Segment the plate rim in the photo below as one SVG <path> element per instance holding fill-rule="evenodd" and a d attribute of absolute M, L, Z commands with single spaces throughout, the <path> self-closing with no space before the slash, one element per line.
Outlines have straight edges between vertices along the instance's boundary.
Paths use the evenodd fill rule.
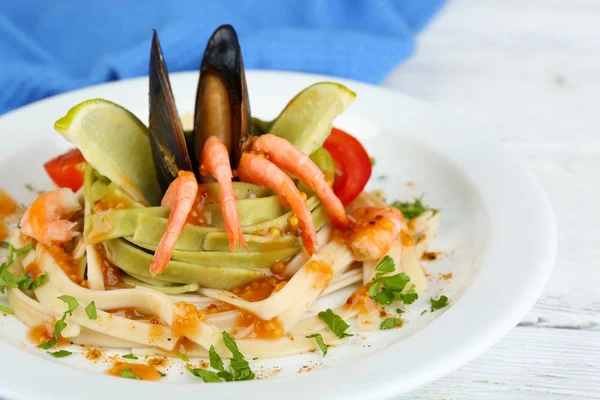
<path fill-rule="evenodd" d="M 528 186 L 530 199 L 537 207 L 537 219 L 542 234 L 538 237 L 536 265 L 531 268 L 535 275 L 528 290 L 519 293 L 519 304 L 513 305 L 502 318 L 493 321 L 469 343 L 445 352 L 446 360 L 437 362 L 421 373 L 408 373 L 408 382 L 394 383 L 393 376 L 386 372 L 360 381 L 345 382 L 343 388 L 332 388 L 331 378 L 353 376 L 353 371 L 348 367 L 363 364 L 356 368 L 371 368 L 376 365 L 381 355 L 377 352 L 337 365 L 313 371 L 309 374 L 224 385 L 202 387 L 204 394 L 217 398 L 230 396 L 241 390 L 270 390 L 265 398 L 279 398 L 285 394 L 290 400 L 296 395 L 304 396 L 316 388 L 320 390 L 319 394 L 330 399 L 355 397 L 368 398 L 387 398 L 407 392 L 437 379 L 467 363 L 497 342 L 517 324 L 539 297 L 551 274 L 556 256 L 558 241 L 557 223 L 548 195 L 524 162 L 512 154 L 490 134 L 483 138 L 465 130 L 464 135 L 493 156 L 500 159 L 520 174 L 517 178 Z M 124 395 L 145 395 L 148 399 L 160 398 L 169 391 L 169 395 L 185 399 L 185 394 L 193 391 L 192 384 L 162 384 L 113 379 L 109 377 L 70 368 L 52 368 L 56 363 L 29 354 L 4 341 L 0 341 L 0 350 L 8 355 L 15 354 L 31 356 L 40 371 L 51 370 L 51 374 L 43 379 L 49 385 L 24 385 L 19 380 L 0 373 L 0 394 L 9 398 L 29 400 L 39 398 L 44 395 L 48 397 L 58 396 L 65 398 L 66 393 L 49 391 L 55 387 L 47 378 L 58 378 L 64 370 L 70 373 L 70 378 L 88 382 L 94 389 L 93 393 L 88 392 L 86 397 L 91 400 L 100 399 L 117 390 Z M 461 124 L 474 122 L 465 120 L 464 115 L 453 117 L 451 112 L 440 107 L 406 95 L 392 89 L 330 76 L 281 71 L 248 70 L 248 80 L 303 81 L 333 80 L 349 86 L 358 93 L 373 92 L 384 98 L 393 98 L 412 103 L 440 115 L 445 115 Z M 0 127 L 9 121 L 27 113 L 92 92 L 130 86 L 134 82 L 149 79 L 146 76 L 100 84 L 57 95 L 25 106 L 0 116 Z M 459 313 L 456 309 L 482 277 L 478 276 L 459 301 L 438 318 L 430 323 L 421 331 L 431 332 L 437 325 L 444 324 Z M 196 79 L 198 72 L 181 72 L 171 74 L 173 81 Z M 409 337 L 399 343 L 413 342 L 415 338 Z M 400 347 L 398 342 L 389 348 Z M 4 365 L 0 370 L 8 370 Z M 105 389 L 107 382 L 110 387 Z"/>

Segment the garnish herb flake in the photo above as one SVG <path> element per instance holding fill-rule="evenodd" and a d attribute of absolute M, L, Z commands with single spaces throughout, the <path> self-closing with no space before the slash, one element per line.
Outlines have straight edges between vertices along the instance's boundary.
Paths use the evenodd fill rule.
<path fill-rule="evenodd" d="M 337 337 L 341 339 L 352 336 L 354 335 L 345 332 L 350 326 L 338 315 L 334 313 L 330 308 L 325 311 L 319 312 L 318 316 L 331 330 Z"/>
<path fill-rule="evenodd" d="M 142 378 L 132 372 L 131 368 L 126 368 L 120 371 L 120 376 L 124 378 L 139 380 L 142 380 Z"/>
<path fill-rule="evenodd" d="M 78 308 L 79 304 L 79 303 L 74 297 L 66 295 L 63 295 L 58 297 L 58 299 L 68 304 L 68 310 L 65 312 L 70 314 L 68 315 L 72 315 L 73 311 Z"/>
<path fill-rule="evenodd" d="M 123 358 L 127 359 L 138 360 L 139 358 L 133 354 L 131 353 L 127 354 L 126 354 L 122 356 Z"/>
<path fill-rule="evenodd" d="M 308 338 L 314 338 L 316 341 L 324 356 L 327 354 L 328 348 L 323 339 L 321 334 L 315 333 L 316 334 L 312 334 L 305 337 Z"/>
<path fill-rule="evenodd" d="M 221 378 L 217 375 L 217 373 L 200 368 L 196 368 L 188 367 L 188 371 L 194 375 L 201 378 L 204 382 L 208 383 L 215 382 L 221 382 Z"/>
<path fill-rule="evenodd" d="M 210 364 L 211 368 L 221 371 L 224 371 L 224 367 L 223 362 L 221 358 L 216 352 L 213 345 L 212 344 L 209 350 L 209 356 Z"/>
<path fill-rule="evenodd" d="M 1 305 L 0 306 L 0 311 L 4 313 L 10 314 L 14 314 L 14 312 L 11 308 Z"/>
<path fill-rule="evenodd" d="M 185 362 L 189 362 L 190 361 L 188 357 L 185 354 L 178 351 L 177 353 L 176 351 L 176 356 L 178 357 Z"/>
<path fill-rule="evenodd" d="M 72 352 L 64 350 L 58 350 L 60 351 L 52 352 L 48 351 L 47 353 L 51 355 L 52 357 L 57 358 L 61 358 L 69 356 L 73 353 Z"/>
<path fill-rule="evenodd" d="M 230 361 L 229 370 L 235 381 L 247 380 L 251 380 L 255 378 L 255 375 L 250 368 L 248 362 L 243 355 L 239 350 L 235 341 L 227 332 L 223 331 L 222 333 L 225 346 L 229 349 L 233 356 Z"/>
<path fill-rule="evenodd" d="M 410 280 L 409 276 L 402 272 L 394 275 L 385 275 L 395 271 L 395 263 L 391 257 L 385 256 L 376 267 L 375 275 L 368 290 L 369 296 L 376 302 L 383 305 L 387 305 L 391 304 L 395 301 L 402 301 L 409 305 L 418 298 L 418 294 L 414 291 L 414 284 L 406 294 L 402 293 L 404 289 Z"/>
<path fill-rule="evenodd" d="M 422 203 L 422 197 L 418 197 L 420 198 L 415 198 L 413 202 L 408 202 L 394 201 L 391 206 L 401 211 L 405 219 L 409 220 L 417 217 L 424 213 L 425 211 L 430 210 L 435 213 L 440 210 L 431 209 L 427 206 Z"/>
<path fill-rule="evenodd" d="M 395 328 L 401 326 L 403 322 L 401 318 L 387 318 L 381 322 L 380 327 L 381 330 L 386 330 Z"/>
<path fill-rule="evenodd" d="M 434 298 L 430 298 L 430 302 L 431 306 L 430 311 L 433 312 L 437 310 L 441 309 L 449 305 L 448 300 L 448 298 L 444 295 L 442 295 L 439 299 L 435 300 Z"/>
<path fill-rule="evenodd" d="M 93 301 L 87 305 L 85 309 L 87 315 L 90 320 L 96 320 L 97 318 L 97 312 L 95 304 L 95 302 Z"/>
<path fill-rule="evenodd" d="M 43 284 L 46 280 L 47 276 L 44 272 L 36 281 L 31 274 L 23 274 L 16 276 L 9 271 L 9 267 L 14 263 L 16 257 L 20 257 L 24 255 L 32 249 L 32 242 L 31 242 L 21 248 L 16 248 L 10 244 L 8 244 L 8 253 L 7 260 L 0 265 L 0 293 L 5 293 L 5 289 L 7 286 L 13 288 L 23 290 L 32 290 L 37 288 Z"/>

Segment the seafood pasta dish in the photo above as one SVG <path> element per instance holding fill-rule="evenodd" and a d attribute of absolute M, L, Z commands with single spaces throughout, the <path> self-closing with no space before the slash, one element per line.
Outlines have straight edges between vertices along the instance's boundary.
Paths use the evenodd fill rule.
<path fill-rule="evenodd" d="M 105 99 L 90 99 L 72 107 L 53 127 L 76 148 L 47 162 L 44 167 L 57 188 L 40 194 L 25 210 L 7 239 L 8 259 L 0 268 L 0 290 L 6 292 L 11 312 L 30 328 L 30 336 L 41 350 L 61 358 L 72 353 L 60 348 L 67 344 L 123 349 L 126 360 L 149 354 L 207 359 L 206 368 L 187 367 L 190 372 L 208 382 L 254 379 L 249 361 L 315 351 L 325 356 L 330 346 L 343 346 L 362 330 L 399 328 L 402 324 L 401 307 L 415 301 L 428 284 L 420 262 L 439 226 L 441 212 L 425 206 L 420 199 L 388 204 L 381 192 L 365 192 L 374 161 L 356 137 L 332 126 L 335 118 L 351 105 L 357 95 L 344 85 L 320 81 L 298 93 L 272 122 L 252 117 L 240 46 L 234 28 L 223 24 L 211 36 L 203 55 L 192 123 L 186 126 L 178 114 L 157 32 L 152 39 L 149 74 L 149 125 L 145 124 L 125 108 Z M 111 371 L 114 375 L 135 379 L 161 379 L 160 371 L 144 371 L 125 360 Z M 352 287 L 352 294 L 334 306 L 318 308 L 318 299 Z M 431 308 L 445 305 L 444 295 Z"/>

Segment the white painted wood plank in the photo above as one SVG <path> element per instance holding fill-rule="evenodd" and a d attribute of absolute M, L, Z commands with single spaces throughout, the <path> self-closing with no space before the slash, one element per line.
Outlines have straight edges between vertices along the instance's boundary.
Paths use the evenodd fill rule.
<path fill-rule="evenodd" d="M 461 369 L 434 383 L 396 400 L 438 399 L 455 400 L 566 399 L 600 399 L 600 334 L 592 332 L 558 329 L 533 328 L 517 327 L 499 343 L 483 355 Z"/>
<path fill-rule="evenodd" d="M 559 231 L 559 251 L 554 273 L 542 297 L 522 322 L 528 325 L 600 330 L 600 291 L 596 288 L 600 278 L 600 213 L 600 114 L 597 110 L 597 100 L 600 89 L 600 3 L 592 0 L 532 0 L 525 2 L 517 0 L 455 0 L 420 38 L 417 55 L 396 70 L 385 83 L 414 96 L 451 108 L 483 122 L 490 132 L 498 137 L 527 161 L 549 194 L 558 219 Z"/>

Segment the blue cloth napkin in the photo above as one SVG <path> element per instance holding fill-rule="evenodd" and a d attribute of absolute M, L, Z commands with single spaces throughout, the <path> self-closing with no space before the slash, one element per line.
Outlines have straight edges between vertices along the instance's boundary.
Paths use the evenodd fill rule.
<path fill-rule="evenodd" d="M 140 1 L 116 0 L 89 1 L 55 0 L 0 0 L 0 114 L 33 101 L 62 92 L 89 85 L 147 74 L 152 28 L 157 28 L 169 71 L 196 70 L 199 66 L 207 40 L 216 27 L 224 23 L 231 23 L 239 33 L 246 69 L 271 69 L 300 71 L 327 74 L 375 83 L 380 82 L 393 67 L 411 55 L 414 49 L 414 36 L 443 4 L 444 0 L 262 0 L 214 1 L 189 0 L 175 1 L 147 0 Z"/>

